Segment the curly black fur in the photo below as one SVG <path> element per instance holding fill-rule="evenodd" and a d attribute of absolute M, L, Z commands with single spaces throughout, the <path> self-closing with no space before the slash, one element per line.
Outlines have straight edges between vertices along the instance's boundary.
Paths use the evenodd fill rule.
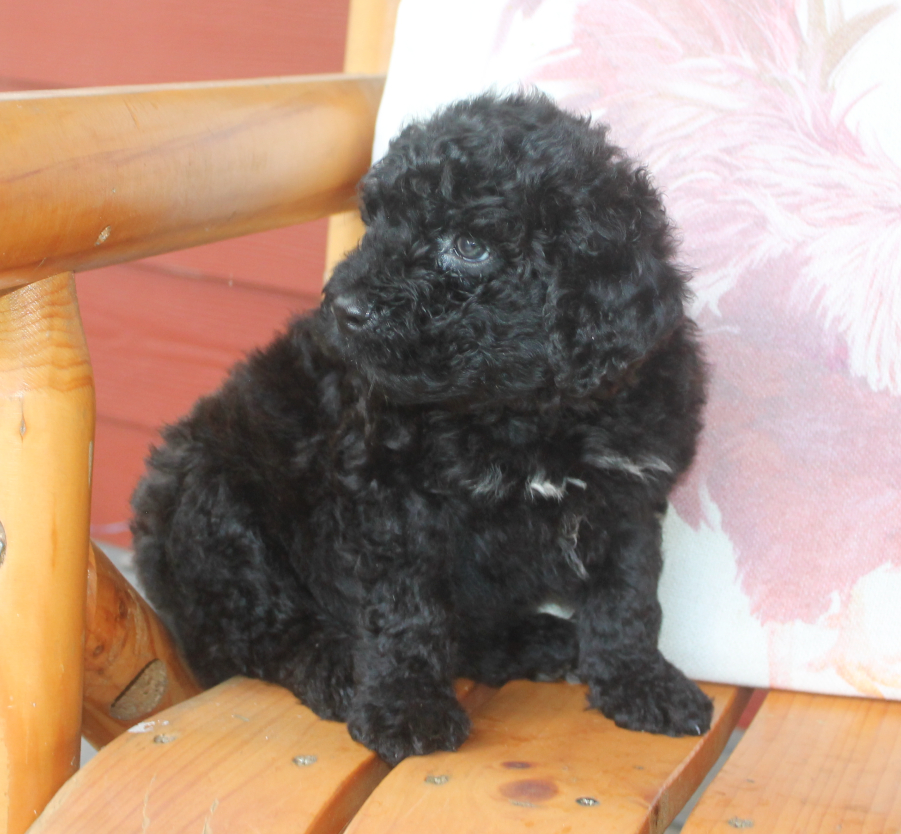
<path fill-rule="evenodd" d="M 605 128 L 565 113 L 538 94 L 466 100 L 404 130 L 361 183 L 367 234 L 337 269 L 317 313 L 294 320 L 284 335 L 237 367 L 219 392 L 201 400 L 187 418 L 167 430 L 134 497 L 134 539 L 141 578 L 203 684 L 241 673 L 284 684 L 322 717 L 346 720 L 351 734 L 393 764 L 407 755 L 458 747 L 470 724 L 454 696 L 451 680 L 462 675 L 497 685 L 516 677 L 578 675 L 589 684 L 589 702 L 624 727 L 672 734 L 701 733 L 710 725 L 710 701 L 656 650 L 661 614 L 655 591 L 661 567 L 660 516 L 673 483 L 693 458 L 704 393 L 703 372 L 694 326 L 684 312 L 687 276 L 673 263 L 673 243 L 663 207 L 645 172 L 606 140 Z M 549 600 L 574 608 L 571 621 L 538 611 Z"/>

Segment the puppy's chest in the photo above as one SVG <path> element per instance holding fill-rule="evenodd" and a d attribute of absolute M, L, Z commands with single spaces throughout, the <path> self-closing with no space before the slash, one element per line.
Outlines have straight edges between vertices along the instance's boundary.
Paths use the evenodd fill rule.
<path fill-rule="evenodd" d="M 517 570 L 540 561 L 545 567 L 542 573 L 558 574 L 567 582 L 586 579 L 593 560 L 603 559 L 608 537 L 618 521 L 637 503 L 646 503 L 670 468 L 665 462 L 649 453 L 646 447 L 626 444 L 602 426 L 580 424 L 554 429 L 531 420 L 504 418 L 463 419 L 442 414 L 418 422 L 403 443 L 378 443 L 381 476 L 432 496 L 437 508 L 444 503 L 449 535 L 461 553 L 476 553 L 487 571 Z"/>
<path fill-rule="evenodd" d="M 526 587 L 552 589 L 566 598 L 588 579 L 593 568 L 605 560 L 608 549 L 611 518 L 602 496 L 590 491 L 588 485 L 559 482 L 540 473 L 516 481 L 509 489 L 510 495 L 506 500 L 489 501 L 469 493 L 466 509 L 455 532 L 457 557 L 492 583 L 505 587 Z"/>
<path fill-rule="evenodd" d="M 433 448 L 422 473 L 430 491 L 447 496 L 461 511 L 461 552 L 481 563 L 481 570 L 501 581 L 518 572 L 559 577 L 561 587 L 587 579 L 591 561 L 603 557 L 607 532 L 607 496 L 579 459 L 581 444 L 565 439 L 556 442 L 539 438 L 530 443 L 492 442 L 490 437 L 461 434 L 457 441 Z"/>
<path fill-rule="evenodd" d="M 475 507 L 489 508 L 512 503 L 536 508 L 550 504 L 598 506 L 607 502 L 618 503 L 619 498 L 656 492 L 666 485 L 673 473 L 672 467 L 661 457 L 653 454 L 641 443 L 623 443 L 601 431 L 586 431 L 559 434 L 535 432 L 531 434 L 509 432 L 496 436 L 484 431 L 464 431 L 423 444 L 420 471 L 424 486 L 432 492 L 452 494 Z"/>

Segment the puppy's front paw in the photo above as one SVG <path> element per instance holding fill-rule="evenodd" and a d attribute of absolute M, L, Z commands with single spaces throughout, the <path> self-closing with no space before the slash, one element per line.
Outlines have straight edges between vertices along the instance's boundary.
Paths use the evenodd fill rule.
<path fill-rule="evenodd" d="M 709 698 L 691 681 L 660 655 L 650 662 L 631 666 L 628 670 L 610 679 L 589 681 L 589 703 L 622 728 L 663 734 L 671 736 L 701 735 L 710 729 L 713 705 Z"/>
<path fill-rule="evenodd" d="M 372 702 L 355 705 L 348 721 L 348 729 L 352 738 L 374 751 L 392 767 L 409 755 L 423 755 L 439 750 L 456 750 L 468 736 L 471 724 L 470 719 L 454 697 L 443 693 L 428 698 L 402 699 L 389 704 Z"/>

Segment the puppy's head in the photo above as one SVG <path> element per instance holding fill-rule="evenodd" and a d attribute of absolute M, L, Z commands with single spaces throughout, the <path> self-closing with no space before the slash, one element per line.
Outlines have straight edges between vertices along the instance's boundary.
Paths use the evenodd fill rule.
<path fill-rule="evenodd" d="M 403 402 L 447 400 L 486 402 L 524 399 L 585 398 L 614 385 L 682 320 L 685 277 L 671 262 L 672 244 L 664 210 L 645 173 L 606 140 L 606 129 L 562 111 L 540 94 L 505 97 L 484 96 L 452 105 L 426 122 L 407 126 L 361 183 L 361 201 L 367 231 L 358 249 L 338 266 L 326 290 L 322 313 L 336 347 L 388 396 Z"/>

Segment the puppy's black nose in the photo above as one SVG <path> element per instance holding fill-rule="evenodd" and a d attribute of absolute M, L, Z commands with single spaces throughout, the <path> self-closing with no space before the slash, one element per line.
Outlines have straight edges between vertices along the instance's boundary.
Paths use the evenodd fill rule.
<path fill-rule="evenodd" d="M 338 295 L 331 299 L 331 306 L 338 325 L 344 331 L 354 331 L 360 329 L 366 322 L 370 314 L 368 309 L 351 296 L 345 295 Z"/>

